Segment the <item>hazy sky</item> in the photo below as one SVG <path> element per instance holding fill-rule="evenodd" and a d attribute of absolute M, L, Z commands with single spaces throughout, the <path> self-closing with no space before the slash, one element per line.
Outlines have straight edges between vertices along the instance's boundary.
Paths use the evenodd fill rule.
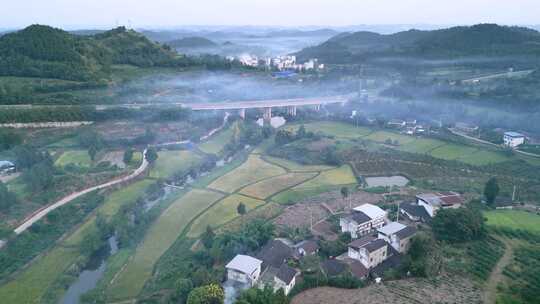
<path fill-rule="evenodd" d="M 111 27 L 117 23 L 128 25 L 128 19 L 133 27 L 152 26 L 213 25 L 282 25 L 286 26 L 311 25 L 329 25 L 338 26 L 364 24 L 469 24 L 484 22 L 493 22 L 507 24 L 540 24 L 540 0 L 143 0 L 0 0 L 0 27 L 20 27 L 35 23 L 46 24 L 62 27 L 94 26 Z"/>

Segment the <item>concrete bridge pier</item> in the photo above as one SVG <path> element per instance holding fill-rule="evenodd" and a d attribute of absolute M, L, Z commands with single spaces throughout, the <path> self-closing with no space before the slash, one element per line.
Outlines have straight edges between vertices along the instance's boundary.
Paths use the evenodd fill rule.
<path fill-rule="evenodd" d="M 316 106 L 315 104 L 315 109 L 316 111 L 320 111 L 321 107 L 321 104 L 317 104 Z"/>
<path fill-rule="evenodd" d="M 242 118 L 240 119 L 245 119 L 246 113 L 245 108 L 241 108 L 243 109 L 239 109 L 238 115 Z"/>
<path fill-rule="evenodd" d="M 295 106 L 289 106 L 288 108 L 287 106 L 288 115 L 292 116 L 296 116 L 297 111 L 297 107 Z"/>
<path fill-rule="evenodd" d="M 266 107 L 265 109 L 264 107 L 263 120 L 266 121 L 270 121 L 272 117 L 272 108 L 270 107 Z"/>

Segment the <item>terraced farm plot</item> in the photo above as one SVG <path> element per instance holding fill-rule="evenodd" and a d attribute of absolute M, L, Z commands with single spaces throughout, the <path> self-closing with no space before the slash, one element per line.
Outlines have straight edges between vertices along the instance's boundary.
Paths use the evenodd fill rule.
<path fill-rule="evenodd" d="M 284 169 L 266 162 L 257 155 L 250 155 L 244 164 L 232 171 L 222 176 L 213 182 L 208 186 L 209 188 L 231 193 L 240 188 L 249 184 L 271 177 L 287 173 Z"/>
<path fill-rule="evenodd" d="M 155 222 L 151 227 L 138 247 L 133 257 L 116 279 L 109 287 L 107 291 L 108 298 L 115 300 L 130 299 L 136 297 L 144 285 L 147 279 L 151 276 L 154 265 L 161 256 L 176 240 L 192 219 L 223 197 L 223 195 L 216 192 L 198 189 L 194 189 L 189 192 L 171 204 Z"/>
<path fill-rule="evenodd" d="M 420 138 L 408 143 L 404 145 L 400 145 L 397 149 L 405 152 L 418 153 L 426 153 L 438 147 L 442 146 L 446 144 L 445 142 L 433 139 L 421 138 Z"/>
<path fill-rule="evenodd" d="M 203 152 L 211 154 L 217 154 L 222 151 L 226 144 L 229 142 L 233 135 L 234 131 L 234 127 L 230 127 L 217 133 L 213 135 L 210 139 L 203 143 L 198 146 Z"/>
<path fill-rule="evenodd" d="M 286 168 L 288 170 L 295 172 L 315 172 L 333 169 L 335 167 L 323 165 L 305 165 L 285 159 L 268 156 L 264 156 L 264 159 L 270 163 Z"/>
<path fill-rule="evenodd" d="M 349 165 L 344 165 L 338 168 L 326 171 L 321 172 L 318 176 L 308 181 L 293 188 L 294 190 L 299 189 L 305 189 L 341 185 L 356 184 L 357 181 Z"/>
<path fill-rule="evenodd" d="M 158 158 L 157 160 L 151 169 L 150 173 L 150 177 L 155 179 L 164 178 L 169 178 L 179 171 L 187 170 L 191 166 L 201 160 L 201 157 L 194 153 L 189 151 L 183 150 L 178 151 L 172 150 L 166 150 L 158 152 Z"/>
<path fill-rule="evenodd" d="M 93 216 L 87 221 L 70 236 L 44 256 L 38 259 L 19 274 L 11 281 L 0 287 L 0 299 L 6 303 L 38 303 L 51 284 L 61 277 L 63 272 L 76 261 L 80 254 L 79 248 L 85 236 L 90 229 L 95 229 L 95 216 Z M 109 218 L 123 205 L 134 201 L 152 181 L 147 180 L 143 180 L 111 194 L 99 208 L 98 206 L 98 212 Z"/>
<path fill-rule="evenodd" d="M 526 230 L 535 233 L 540 233 L 540 216 L 535 214 L 523 211 L 511 210 L 497 210 L 493 211 L 489 211 L 484 213 L 484 215 L 487 220 L 487 224 L 491 226 Z"/>
<path fill-rule="evenodd" d="M 316 132 L 314 133 L 320 132 L 326 135 L 331 135 L 342 138 L 357 138 L 365 136 L 373 132 L 369 129 L 364 127 L 356 127 L 352 125 L 338 122 L 323 121 L 319 122 L 309 123 L 304 125 L 307 131 Z M 296 131 L 301 125 L 292 125 L 287 127 L 288 130 L 292 130 Z"/>
<path fill-rule="evenodd" d="M 249 211 L 265 203 L 263 201 L 237 194 L 233 194 L 228 196 L 217 203 L 196 219 L 193 223 L 187 235 L 189 237 L 196 237 L 203 233 L 209 225 L 213 228 L 218 227 L 234 219 L 240 215 L 237 212 L 237 207 L 241 202 L 246 206 L 246 210 Z"/>
<path fill-rule="evenodd" d="M 397 140 L 400 146 L 401 145 L 405 145 L 407 144 L 415 141 L 415 137 L 403 135 L 392 132 L 384 131 L 377 131 L 365 137 L 365 139 L 367 139 L 382 143 L 389 139 L 393 141 L 393 142 Z"/>
<path fill-rule="evenodd" d="M 83 150 L 70 150 L 63 152 L 61 156 L 56 160 L 55 165 L 61 167 L 65 166 L 69 164 L 74 164 L 78 166 L 85 167 L 90 167 L 92 162 L 89 155 L 87 151 Z"/>
<path fill-rule="evenodd" d="M 312 177 L 316 176 L 316 173 L 291 173 L 283 175 L 270 178 L 250 185 L 242 189 L 240 193 L 261 199 L 265 199 L 269 197 L 274 194 L 299 184 L 303 182 Z"/>
<path fill-rule="evenodd" d="M 506 156 L 501 153 L 490 151 L 478 151 L 478 152 L 461 157 L 458 160 L 462 162 L 474 165 L 489 165 L 487 164 L 502 162 L 510 160 L 509 156 Z"/>
<path fill-rule="evenodd" d="M 430 154 L 434 157 L 449 160 L 453 160 L 461 157 L 465 157 L 478 151 L 476 148 L 463 145 L 449 144 L 442 146 L 432 150 Z"/>

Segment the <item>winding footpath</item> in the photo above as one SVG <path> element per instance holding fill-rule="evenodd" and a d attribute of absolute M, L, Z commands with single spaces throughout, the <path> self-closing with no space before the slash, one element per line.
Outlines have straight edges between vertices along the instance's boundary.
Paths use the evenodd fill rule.
<path fill-rule="evenodd" d="M 484 288 L 482 297 L 485 304 L 495 304 L 497 297 L 497 288 L 498 284 L 504 280 L 503 275 L 503 271 L 506 266 L 511 263 L 514 256 L 513 251 L 513 244 L 509 241 L 505 239 L 501 239 L 505 245 L 505 251 L 503 255 L 493 270 L 488 279 Z"/>
<path fill-rule="evenodd" d="M 22 224 L 17 227 L 14 231 L 16 234 L 20 234 L 26 230 L 36 222 L 43 218 L 50 212 L 82 196 L 96 190 L 100 190 L 106 188 L 122 183 L 126 182 L 135 178 L 142 174 L 147 168 L 149 163 L 146 159 L 146 155 L 147 149 L 145 149 L 143 153 L 143 159 L 141 164 L 134 172 L 127 176 L 113 180 L 103 184 L 88 188 L 78 192 L 73 193 L 50 205 L 36 212 L 29 217 L 25 219 Z"/>

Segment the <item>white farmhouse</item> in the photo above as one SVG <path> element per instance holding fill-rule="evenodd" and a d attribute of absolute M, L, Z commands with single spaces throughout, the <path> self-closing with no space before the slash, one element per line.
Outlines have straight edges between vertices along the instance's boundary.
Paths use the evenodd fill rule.
<path fill-rule="evenodd" d="M 348 244 L 348 250 L 347 254 L 349 258 L 360 261 L 365 268 L 370 269 L 380 264 L 386 260 L 388 256 L 388 245 L 386 241 L 382 239 L 377 239 L 371 236 L 366 236 L 362 238 L 355 240 Z"/>
<path fill-rule="evenodd" d="M 505 132 L 503 137 L 504 145 L 505 145 L 509 147 L 514 148 L 524 143 L 525 141 L 525 137 L 523 134 L 515 132 Z"/>
<path fill-rule="evenodd" d="M 280 289 L 283 289 L 285 295 L 288 295 L 290 291 L 294 288 L 297 275 L 299 274 L 297 270 L 288 266 L 284 263 L 279 269 L 278 273 L 274 277 L 274 292 Z"/>
<path fill-rule="evenodd" d="M 340 218 L 340 223 L 341 231 L 350 233 L 352 238 L 357 238 L 363 235 L 365 235 L 383 226 L 387 220 L 387 215 L 385 211 L 375 205 L 369 204 L 364 204 L 353 209 L 352 213 L 350 215 Z"/>
<path fill-rule="evenodd" d="M 390 244 L 394 249 L 400 253 L 406 253 L 410 247 L 410 241 L 416 232 L 416 228 L 409 226 L 407 226 L 397 222 L 390 222 L 390 223 L 378 229 L 378 238 L 384 240 Z"/>
<path fill-rule="evenodd" d="M 261 273 L 261 267 L 262 261 L 247 255 L 237 255 L 226 265 L 227 273 L 227 278 L 230 280 L 248 284 L 252 287 L 257 281 Z"/>

